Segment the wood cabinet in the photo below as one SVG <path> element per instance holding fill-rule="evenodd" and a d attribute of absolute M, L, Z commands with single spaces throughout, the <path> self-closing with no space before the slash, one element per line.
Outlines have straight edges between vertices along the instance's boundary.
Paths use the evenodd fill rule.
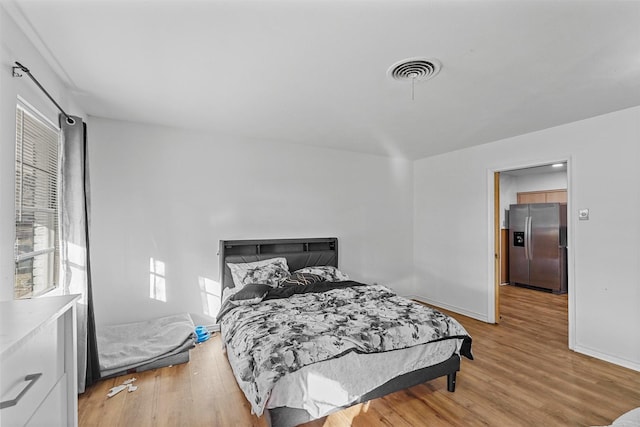
<path fill-rule="evenodd" d="M 567 203 L 567 190 L 563 189 L 556 190 L 535 191 L 529 192 L 517 192 L 517 204 L 543 203 Z"/>
<path fill-rule="evenodd" d="M 0 302 L 0 424 L 8 426 L 77 426 L 77 375 L 76 302 L 78 295 L 59 296 Z"/>

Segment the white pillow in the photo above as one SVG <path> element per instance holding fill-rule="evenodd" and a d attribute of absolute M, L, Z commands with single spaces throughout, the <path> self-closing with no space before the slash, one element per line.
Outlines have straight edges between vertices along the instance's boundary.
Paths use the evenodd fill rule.
<path fill-rule="evenodd" d="M 227 263 L 230 269 L 235 287 L 240 288 L 248 284 L 264 283 L 276 288 L 279 284 L 290 276 L 286 258 L 282 257 L 278 257 L 249 263 Z"/>

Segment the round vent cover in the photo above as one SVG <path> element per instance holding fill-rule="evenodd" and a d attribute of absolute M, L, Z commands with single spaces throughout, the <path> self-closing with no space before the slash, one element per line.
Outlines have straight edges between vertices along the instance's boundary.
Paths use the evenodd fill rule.
<path fill-rule="evenodd" d="M 437 59 L 415 58 L 410 58 L 398 62 L 392 65 L 388 70 L 388 75 L 392 78 L 399 81 L 424 81 L 436 76 L 439 72 L 441 68 L 441 64 Z"/>

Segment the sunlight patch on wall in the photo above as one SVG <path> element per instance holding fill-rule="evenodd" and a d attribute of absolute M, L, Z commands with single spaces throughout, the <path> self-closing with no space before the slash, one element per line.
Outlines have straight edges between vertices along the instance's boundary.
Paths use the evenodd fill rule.
<path fill-rule="evenodd" d="M 200 276 L 198 279 L 200 290 L 203 309 L 204 314 L 213 317 L 217 316 L 221 305 L 221 287 L 220 283 L 208 278 Z"/>
<path fill-rule="evenodd" d="M 167 301 L 166 296 L 166 287 L 165 266 L 165 262 L 157 260 L 153 258 L 150 258 L 150 291 L 149 298 L 160 301 L 165 302 Z"/>

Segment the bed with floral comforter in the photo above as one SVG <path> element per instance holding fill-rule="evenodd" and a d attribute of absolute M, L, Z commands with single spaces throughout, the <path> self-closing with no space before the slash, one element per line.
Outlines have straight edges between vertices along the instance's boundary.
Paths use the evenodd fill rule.
<path fill-rule="evenodd" d="M 229 358 L 238 383 L 250 403 L 255 414 L 261 415 L 274 385 L 280 378 L 305 366 L 337 358 L 350 352 L 365 354 L 391 351 L 443 340 L 463 340 L 459 353 L 472 360 L 471 339 L 465 329 L 454 319 L 438 311 L 397 295 L 385 286 L 345 281 L 341 282 L 322 282 L 307 286 L 299 286 L 286 289 L 272 289 L 252 304 L 224 304 L 219 319 L 224 347 L 234 355 Z"/>

